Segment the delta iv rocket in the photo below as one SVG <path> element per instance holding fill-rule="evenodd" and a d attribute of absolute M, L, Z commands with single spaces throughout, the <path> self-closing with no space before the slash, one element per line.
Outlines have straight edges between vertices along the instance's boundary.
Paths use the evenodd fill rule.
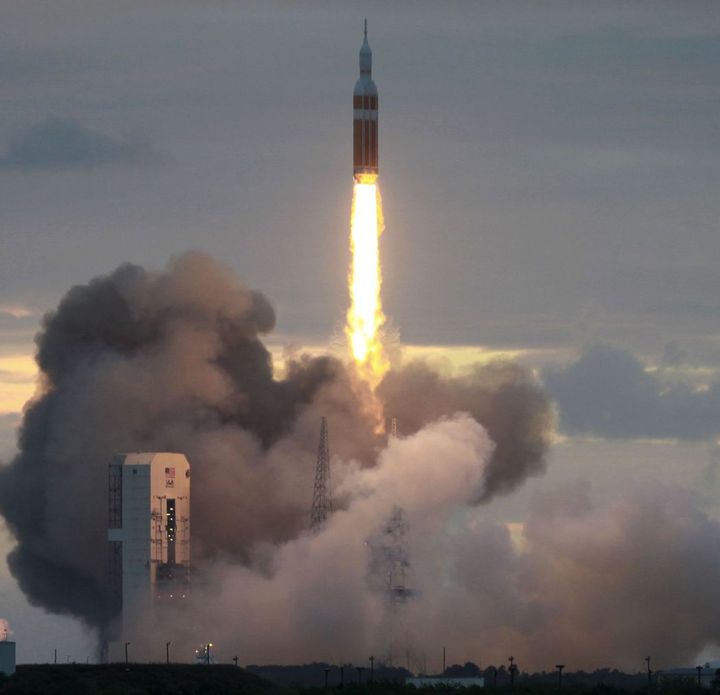
<path fill-rule="evenodd" d="M 364 32 L 364 40 L 359 53 L 359 60 L 360 76 L 355 85 L 353 97 L 353 173 L 355 181 L 360 181 L 364 175 L 377 175 L 378 171 L 378 93 L 377 88 L 371 77 L 372 61 L 372 54 L 367 39 L 367 22 L 365 19 Z"/>

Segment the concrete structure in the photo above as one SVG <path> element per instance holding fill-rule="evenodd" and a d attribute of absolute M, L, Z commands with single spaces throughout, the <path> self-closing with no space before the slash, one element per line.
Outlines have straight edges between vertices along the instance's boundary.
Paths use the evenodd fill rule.
<path fill-rule="evenodd" d="M 484 677 L 421 677 L 409 677 L 405 679 L 405 684 L 419 688 L 432 687 L 451 687 L 455 688 L 470 687 L 484 687 Z"/>
<path fill-rule="evenodd" d="M 10 676 L 14 674 L 16 669 L 16 643 L 13 641 L 0 641 L 0 673 Z"/>
<path fill-rule="evenodd" d="M 110 579 L 118 611 L 122 616 L 121 629 L 132 624 L 134 616 L 156 610 L 163 603 L 187 600 L 190 592 L 190 466 L 185 456 L 178 453 L 129 453 L 116 455 L 109 467 L 109 561 Z"/>
<path fill-rule="evenodd" d="M 364 34 L 364 40 L 359 55 L 360 76 L 355 85 L 353 96 L 353 174 L 356 181 L 361 182 L 364 176 L 377 176 L 378 172 L 378 90 L 371 76 L 372 66 L 372 53 L 367 40 L 367 21 L 365 21 Z"/>

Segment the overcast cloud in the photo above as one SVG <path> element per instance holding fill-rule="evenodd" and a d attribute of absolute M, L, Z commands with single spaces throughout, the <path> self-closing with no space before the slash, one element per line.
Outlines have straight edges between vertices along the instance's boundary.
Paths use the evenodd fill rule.
<path fill-rule="evenodd" d="M 604 345 L 595 345 L 585 351 L 577 361 L 564 367 L 546 369 L 543 375 L 545 386 L 558 404 L 561 429 L 570 435 L 592 435 L 610 438 L 673 438 L 695 440 L 716 437 L 720 431 L 720 382 L 713 380 L 708 383 L 698 385 L 678 375 L 675 369 L 666 372 L 662 364 L 659 370 L 648 371 L 641 361 L 630 352 Z"/>
<path fill-rule="evenodd" d="M 119 139 L 91 129 L 72 119 L 49 118 L 39 123 L 30 126 L 16 136 L 10 143 L 6 151 L 0 158 L 0 167 L 4 168 L 35 171 L 39 170 L 90 169 L 101 166 L 116 164 L 129 164 L 140 165 L 160 161 L 160 156 L 149 143 L 138 138 L 133 139 L 127 138 Z"/>
<path fill-rule="evenodd" d="M 716 107 L 720 86 L 720 18 L 713 3 L 657 2 L 651 7 L 617 2 L 477 3 L 369 3 L 277 5 L 270 3 L 113 3 L 112 8 L 71 0 L 55 3 L 4 3 L 2 14 L 5 37 L 0 63 L 8 107 L 0 116 L 1 147 L 9 158 L 27 159 L 29 129 L 58 118 L 101 140 L 79 157 L 55 146 L 44 149 L 43 162 L 96 162 L 137 157 L 129 132 L 174 160 L 163 168 L 107 167 L 102 177 L 66 168 L 28 176 L 14 169 L 0 173 L 4 199 L 0 212 L 3 248 L 0 272 L 5 296 L 50 307 L 67 287 L 127 260 L 162 266 L 170 255 L 195 247 L 226 259 L 252 285 L 263 286 L 277 307 L 280 332 L 325 340 L 338 325 L 344 309 L 350 181 L 350 102 L 363 17 L 367 14 L 381 104 L 381 171 L 387 230 L 383 243 L 385 303 L 406 342 L 559 345 L 576 340 L 589 313 L 600 339 L 614 340 L 622 323 L 625 338 L 645 350 L 662 325 L 662 343 L 687 324 L 699 341 L 713 332 L 720 294 L 717 190 L 720 156 Z"/>

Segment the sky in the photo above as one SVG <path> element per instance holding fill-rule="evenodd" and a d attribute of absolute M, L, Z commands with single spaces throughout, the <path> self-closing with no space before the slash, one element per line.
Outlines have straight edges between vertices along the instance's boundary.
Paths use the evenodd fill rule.
<path fill-rule="evenodd" d="M 383 302 L 408 357 L 424 355 L 447 370 L 464 371 L 472 361 L 504 355 L 533 368 L 557 403 L 559 428 L 546 477 L 532 480 L 517 494 L 493 503 L 494 514 L 510 523 L 522 523 L 531 496 L 573 478 L 592 480 L 598 495 L 611 497 L 634 479 L 683 485 L 704 495 L 713 516 L 720 414 L 720 275 L 719 202 L 720 174 L 720 14 L 712 1 L 615 2 L 611 0 L 524 2 L 228 2 L 223 0 L 95 3 L 78 0 L 7 0 L 1 7 L 0 79 L 4 107 L 0 113 L 0 458 L 10 458 L 23 404 L 37 388 L 33 335 L 66 291 L 127 261 L 157 268 L 186 250 L 200 249 L 230 265 L 249 286 L 262 290 L 277 310 L 277 330 L 268 338 L 276 355 L 289 345 L 319 350 L 338 339 L 347 302 L 348 225 L 351 190 L 351 105 L 363 19 L 367 16 L 380 102 L 380 180 L 386 228 L 382 241 Z M 28 606 L 4 565 L 0 565 L 0 611 L 16 632 L 19 661 L 46 660 L 61 642 L 62 656 L 83 661 L 92 646 L 80 625 Z M 0 552 L 13 542 L 3 531 Z"/>

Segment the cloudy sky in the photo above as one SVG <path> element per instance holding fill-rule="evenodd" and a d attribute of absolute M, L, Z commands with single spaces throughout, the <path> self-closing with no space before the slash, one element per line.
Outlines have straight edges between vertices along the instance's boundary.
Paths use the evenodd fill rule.
<path fill-rule="evenodd" d="M 33 337 L 43 316 L 69 288 L 128 261 L 158 268 L 180 252 L 199 248 L 221 259 L 273 301 L 279 318 L 271 346 L 325 346 L 339 333 L 346 305 L 347 243 L 351 180 L 351 106 L 363 17 L 367 16 L 380 102 L 380 167 L 386 229 L 382 247 L 385 308 L 408 351 L 461 370 L 473 360 L 503 353 L 535 368 L 558 404 L 560 430 L 547 476 L 495 506 L 498 516 L 520 524 L 529 495 L 571 477 L 593 479 L 601 495 L 611 495 L 633 478 L 679 483 L 709 494 L 717 491 L 715 438 L 720 428 L 720 233 L 720 119 L 720 14 L 714 1 L 615 2 L 611 0 L 524 2 L 231 2 L 227 1 L 117 2 L 6 0 L 0 9 L 0 81 L 4 104 L 0 114 L 0 457 L 10 455 L 22 405 L 36 387 Z M 0 609 L 15 627 L 20 660 L 46 660 L 61 639 L 72 659 L 84 659 L 91 649 L 79 626 L 27 606 L 4 566 L 0 566 Z M 3 531 L 0 550 L 13 543 Z"/>

